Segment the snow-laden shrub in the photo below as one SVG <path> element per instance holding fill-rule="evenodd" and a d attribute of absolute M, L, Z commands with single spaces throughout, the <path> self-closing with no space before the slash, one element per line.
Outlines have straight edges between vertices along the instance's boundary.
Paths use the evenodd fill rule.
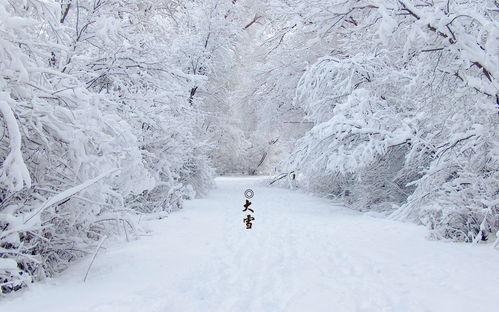
<path fill-rule="evenodd" d="M 466 1 L 461 3 L 387 0 L 374 4 L 367 1 L 347 2 L 351 9 L 338 11 L 336 27 L 328 29 L 337 44 L 331 54 L 318 59 L 306 70 L 297 86 L 295 105 L 302 108 L 308 121 L 314 122 L 314 126 L 296 145 L 290 159 L 290 169 L 300 173 L 301 184 L 311 190 L 343 198 L 348 203 L 362 210 L 375 209 L 393 212 L 392 217 L 426 224 L 435 238 L 474 242 L 491 240 L 498 229 L 499 168 L 497 99 L 499 68 L 497 59 L 499 26 L 493 2 L 488 2 L 489 8 L 480 1 Z"/>
<path fill-rule="evenodd" d="M 450 142 L 441 148 L 421 179 L 412 182 L 417 187 L 415 191 L 408 199 L 407 203 L 394 213 L 394 217 L 414 220 L 418 220 L 430 228 L 432 237 L 440 239 L 450 239 L 471 242 L 487 241 L 493 238 L 499 227 L 499 203 L 498 199 L 499 191 L 499 151 L 497 141 L 498 124 L 493 121 L 496 116 L 490 116 L 490 124 L 476 125 L 466 133 L 454 136 Z"/>
<path fill-rule="evenodd" d="M 348 203 L 360 210 L 372 209 L 389 210 L 390 206 L 405 200 L 408 195 L 405 185 L 407 181 L 400 174 L 408 149 L 408 141 L 412 131 L 407 123 L 398 112 L 399 108 L 387 94 L 392 86 L 389 82 L 386 86 L 373 85 L 377 76 L 377 71 L 386 66 L 384 58 L 369 58 L 362 54 L 350 59 L 323 58 L 319 60 L 304 74 L 298 86 L 296 100 L 298 104 L 304 103 L 304 108 L 308 119 L 317 123 L 297 144 L 291 159 L 291 165 L 307 177 L 307 189 L 342 198 Z"/>
<path fill-rule="evenodd" d="M 175 54 L 174 38 L 183 32 L 178 29 L 173 30 L 176 18 L 189 14 L 188 9 L 171 4 L 159 4 L 154 1 L 83 1 L 55 2 L 36 0 L 27 2 L 0 0 L 0 225 L 0 293 L 15 291 L 34 281 L 59 273 L 83 255 L 93 252 L 100 241 L 106 237 L 132 237 L 140 229 L 136 223 L 142 213 L 154 213 L 159 216 L 181 207 L 184 199 L 203 194 L 212 183 L 212 170 L 208 159 L 212 145 L 202 127 L 205 117 L 199 110 L 203 100 L 191 94 L 194 83 L 201 88 L 206 78 L 196 73 L 185 72 L 181 57 Z M 157 5 L 170 5 L 169 11 L 156 9 Z"/>

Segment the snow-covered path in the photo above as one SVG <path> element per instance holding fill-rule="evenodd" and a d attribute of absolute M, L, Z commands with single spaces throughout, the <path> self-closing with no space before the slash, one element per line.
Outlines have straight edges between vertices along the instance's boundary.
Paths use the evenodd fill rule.
<path fill-rule="evenodd" d="M 100 312 L 105 311 L 129 312 L 250 311 L 495 311 L 499 308 L 499 253 L 488 246 L 475 246 L 429 241 L 425 239 L 426 230 L 418 226 L 369 217 L 351 211 L 325 200 L 298 192 L 262 186 L 259 178 L 218 178 L 216 188 L 206 198 L 189 202 L 186 209 L 173 214 L 165 220 L 150 222 L 154 235 L 129 243 L 110 247 L 98 254 L 86 283 L 81 283 L 90 259 L 85 259 L 58 278 L 34 285 L 28 291 L 0 300 L 0 311 Z M 251 187 L 255 193 L 251 208 L 255 208 L 253 230 L 246 230 L 243 221 L 244 191 Z"/>

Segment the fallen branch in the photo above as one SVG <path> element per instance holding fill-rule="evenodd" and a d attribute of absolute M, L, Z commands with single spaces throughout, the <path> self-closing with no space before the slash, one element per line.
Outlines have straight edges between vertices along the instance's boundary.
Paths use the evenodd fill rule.
<path fill-rule="evenodd" d="M 295 173 L 293 172 L 295 171 L 292 171 L 288 173 L 282 173 L 272 180 L 269 184 L 270 185 L 274 184 L 275 182 L 279 182 L 278 181 L 283 179 Z M 294 176 L 292 179 L 294 180 Z"/>

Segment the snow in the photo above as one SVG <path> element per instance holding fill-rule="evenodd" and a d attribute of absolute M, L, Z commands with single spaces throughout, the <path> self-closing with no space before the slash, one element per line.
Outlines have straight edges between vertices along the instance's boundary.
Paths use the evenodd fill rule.
<path fill-rule="evenodd" d="M 5 184 L 9 190 L 17 191 L 22 189 L 26 184 L 27 188 L 31 186 L 31 178 L 25 163 L 24 162 L 21 149 L 22 137 L 15 117 L 9 104 L 13 102 L 7 93 L 0 91 L 0 112 L 6 125 L 8 131 L 10 152 L 0 165 L 0 185 Z"/>
<path fill-rule="evenodd" d="M 4 269 L 18 271 L 17 264 L 14 260 L 10 259 L 6 259 L 0 258 L 0 268 Z"/>
<path fill-rule="evenodd" d="M 73 187 L 58 194 L 52 197 L 46 201 L 33 213 L 23 222 L 26 223 L 36 216 L 45 209 L 55 204 L 56 203 L 68 198 L 96 183 L 104 178 L 117 171 L 119 169 L 112 169 L 100 175 L 81 184 Z"/>
<path fill-rule="evenodd" d="M 106 241 L 96 257 L 85 284 L 83 279 L 92 256 L 87 257 L 57 278 L 34 284 L 27 290 L 13 294 L 0 301 L 0 311 L 100 312 L 105 311 L 183 311 L 454 311 L 494 311 L 499 305 L 499 253 L 490 246 L 430 241 L 426 239 L 426 229 L 416 225 L 367 216 L 347 209 L 336 203 L 296 191 L 264 186 L 260 177 L 216 179 L 217 187 L 204 198 L 186 202 L 186 208 L 160 221 L 147 221 L 143 225 L 151 229 L 151 235 L 131 242 L 118 244 Z M 253 230 L 246 230 L 243 221 L 244 191 L 247 187 L 255 190 L 251 208 L 255 209 Z"/>

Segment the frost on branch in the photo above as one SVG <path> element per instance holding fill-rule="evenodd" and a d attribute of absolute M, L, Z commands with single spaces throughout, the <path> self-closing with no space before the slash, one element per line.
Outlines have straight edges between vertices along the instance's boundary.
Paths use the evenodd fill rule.
<path fill-rule="evenodd" d="M 0 183 L 4 185 L 9 191 L 20 191 L 24 186 L 29 187 L 31 186 L 31 178 L 23 158 L 21 149 L 22 139 L 18 125 L 9 103 L 13 103 L 5 92 L 0 92 L 0 112 L 3 116 L 4 128 L 7 132 L 6 136 L 9 138 L 9 146 L 10 150 L 7 156 L 3 161 L 0 170 Z"/>

